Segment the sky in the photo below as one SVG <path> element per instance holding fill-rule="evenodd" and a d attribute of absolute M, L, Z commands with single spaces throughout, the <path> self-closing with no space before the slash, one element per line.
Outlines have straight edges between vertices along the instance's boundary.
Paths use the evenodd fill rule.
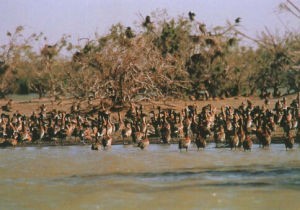
<path fill-rule="evenodd" d="M 242 17 L 241 30 L 254 37 L 266 27 L 273 32 L 277 31 L 282 32 L 287 28 L 291 30 L 300 30 L 300 21 L 289 14 L 278 14 L 278 5 L 286 0 L 150 0 L 146 1 L 142 0 L 0 0 L 0 40 L 1 44 L 7 42 L 6 31 L 13 31 L 17 26 L 21 25 L 25 26 L 25 33 L 42 32 L 48 37 L 49 42 L 54 42 L 60 39 L 63 34 L 67 34 L 72 36 L 72 40 L 76 41 L 80 38 L 93 38 L 95 32 L 101 35 L 107 34 L 111 25 L 120 22 L 126 26 L 134 26 L 134 22 L 141 21 L 139 14 L 145 16 L 158 9 L 166 9 L 168 13 L 172 18 L 193 11 L 196 15 L 196 20 L 203 22 L 208 26 L 225 25 L 227 19 L 233 22 L 235 18 Z M 300 6 L 300 0 L 294 0 L 293 2 Z"/>

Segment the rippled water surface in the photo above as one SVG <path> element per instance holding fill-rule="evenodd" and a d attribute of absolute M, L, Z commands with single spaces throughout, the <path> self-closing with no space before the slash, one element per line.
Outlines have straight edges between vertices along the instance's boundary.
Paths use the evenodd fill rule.
<path fill-rule="evenodd" d="M 300 147 L 296 144 L 294 149 L 286 152 L 283 144 L 271 145 L 271 149 L 261 149 L 256 144 L 251 152 L 245 152 L 241 150 L 231 151 L 226 148 L 217 150 L 212 143 L 207 149 L 198 151 L 193 146 L 189 152 L 179 152 L 176 145 L 150 145 L 144 152 L 133 146 L 117 145 L 106 151 L 92 151 L 89 146 L 51 147 L 36 147 L 0 149 L 0 209 L 96 209 L 151 209 L 156 208 L 165 209 L 169 208 L 176 209 L 300 209 Z"/>

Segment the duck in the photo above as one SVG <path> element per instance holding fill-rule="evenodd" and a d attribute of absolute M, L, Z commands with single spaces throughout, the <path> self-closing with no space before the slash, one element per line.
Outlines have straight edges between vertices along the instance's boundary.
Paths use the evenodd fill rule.
<path fill-rule="evenodd" d="M 300 128 L 299 126 L 296 136 L 296 141 L 299 142 L 300 142 Z"/>
<path fill-rule="evenodd" d="M 109 148 L 107 147 L 111 147 L 112 143 L 112 139 L 111 136 L 107 135 L 105 135 L 102 140 L 102 144 L 104 149 Z"/>
<path fill-rule="evenodd" d="M 204 123 L 199 123 L 199 128 L 198 126 L 199 133 L 202 137 L 202 138 L 206 139 L 207 138 L 211 135 L 211 131 L 210 130 L 207 126 L 207 125 L 202 124 Z"/>
<path fill-rule="evenodd" d="M 292 149 L 295 142 L 294 139 L 291 134 L 288 134 L 286 138 L 285 137 L 284 141 L 285 144 L 286 150 L 291 149 Z"/>
<path fill-rule="evenodd" d="M 230 142 L 230 139 L 234 131 L 234 127 L 229 119 L 226 120 L 226 125 L 225 129 L 227 130 L 225 130 L 226 140 L 228 142 Z"/>
<path fill-rule="evenodd" d="M 150 142 L 147 135 L 147 130 L 146 128 L 144 139 L 140 141 L 139 140 L 138 147 L 142 149 L 142 150 L 149 146 Z"/>
<path fill-rule="evenodd" d="M 183 124 L 185 132 L 188 132 L 191 126 L 191 122 L 192 123 L 189 117 L 188 116 L 187 111 L 187 107 L 184 111 L 185 115 L 184 116 Z"/>
<path fill-rule="evenodd" d="M 270 127 L 271 131 L 275 132 L 276 130 L 276 125 L 274 120 L 274 116 L 272 116 L 274 115 L 270 116 L 268 120 L 267 125 Z"/>
<path fill-rule="evenodd" d="M 206 146 L 206 140 L 199 134 L 197 134 L 195 141 L 196 147 L 197 145 L 198 151 L 201 147 L 202 148 L 204 149 Z"/>
<path fill-rule="evenodd" d="M 246 137 L 244 130 L 242 126 L 240 126 L 239 129 L 239 147 L 241 147 L 242 146 L 244 141 L 245 141 Z"/>
<path fill-rule="evenodd" d="M 255 131 L 256 138 L 259 143 L 260 148 L 263 140 L 263 132 L 261 126 L 259 125 Z"/>
<path fill-rule="evenodd" d="M 12 110 L 12 106 L 13 102 L 11 98 L 7 103 L 6 105 L 2 106 L 2 110 L 7 112 L 11 112 Z"/>
<path fill-rule="evenodd" d="M 234 135 L 232 136 L 230 136 L 230 140 L 229 145 L 232 151 L 233 148 L 237 149 L 236 148 L 238 147 L 239 143 L 239 137 L 235 128 L 234 129 Z"/>
<path fill-rule="evenodd" d="M 132 132 L 132 140 L 134 144 L 135 142 L 135 144 L 139 142 L 143 139 L 144 135 L 144 133 L 139 131 L 135 131 L 137 132 Z"/>
<path fill-rule="evenodd" d="M 243 147 L 244 151 L 249 150 L 251 151 L 253 143 L 250 136 L 246 136 L 245 140 L 243 142 Z"/>
<path fill-rule="evenodd" d="M 22 122 L 22 129 L 19 133 L 18 131 L 18 140 L 21 141 L 31 142 L 32 140 L 32 138 L 31 133 L 30 133 L 28 128 L 27 127 L 26 125 L 25 127 L 25 122 Z"/>
<path fill-rule="evenodd" d="M 170 125 L 165 119 L 164 117 L 164 121 L 161 128 L 161 134 L 162 142 L 165 144 L 170 144 L 171 138 L 171 130 Z"/>
<path fill-rule="evenodd" d="M 269 147 L 271 143 L 271 138 L 270 134 L 271 134 L 270 130 L 267 126 L 264 130 L 264 132 L 262 136 L 262 143 L 261 141 L 263 148 L 265 147 Z"/>
<path fill-rule="evenodd" d="M 101 149 L 101 145 L 99 141 L 96 141 L 96 142 L 92 144 L 91 149 L 92 150 L 100 150 Z"/>
<path fill-rule="evenodd" d="M 248 113 L 246 121 L 246 131 L 247 133 L 251 133 L 252 129 L 252 125 L 253 123 L 250 113 Z"/>
<path fill-rule="evenodd" d="M 187 134 L 186 133 L 185 138 L 181 139 L 180 138 L 178 145 L 181 152 L 181 149 L 186 149 L 187 152 L 188 150 L 188 149 L 191 143 L 191 139 L 189 138 Z"/>
<path fill-rule="evenodd" d="M 175 129 L 174 133 L 178 136 L 176 137 L 183 138 L 184 136 L 184 129 L 183 120 L 180 114 L 178 115 L 179 121 L 179 122 L 174 125 L 174 131 Z M 176 117 L 175 118 L 176 120 Z"/>
<path fill-rule="evenodd" d="M 214 134 L 214 138 L 216 145 L 217 148 L 218 144 L 223 143 L 225 143 L 226 137 L 226 133 L 225 135 L 224 129 L 222 125 L 220 125 L 219 128 L 219 132 L 214 131 L 216 132 Z"/>
<path fill-rule="evenodd" d="M 123 141 L 123 146 L 125 143 L 125 138 L 127 138 L 131 136 L 132 134 L 132 129 L 129 125 L 129 123 L 126 123 L 125 127 L 121 130 L 122 139 Z"/>
<path fill-rule="evenodd" d="M 18 140 L 15 138 L 11 138 L 13 139 L 6 139 L 2 144 L 1 142 L 0 147 L 9 147 L 13 146 L 14 147 L 18 144 Z"/>
<path fill-rule="evenodd" d="M 115 127 L 113 123 L 111 122 L 110 117 L 109 117 L 107 121 L 107 125 L 106 130 L 107 134 L 110 135 L 115 131 Z"/>

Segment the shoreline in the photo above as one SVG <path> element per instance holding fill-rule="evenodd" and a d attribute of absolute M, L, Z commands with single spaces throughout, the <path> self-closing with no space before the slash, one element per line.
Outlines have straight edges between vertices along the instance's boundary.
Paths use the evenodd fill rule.
<path fill-rule="evenodd" d="M 138 105 L 143 105 L 146 114 L 147 113 L 159 106 L 164 110 L 165 109 L 171 108 L 177 111 L 181 111 L 185 107 L 189 105 L 195 105 L 200 108 L 209 104 L 215 105 L 219 112 L 221 106 L 228 105 L 236 108 L 243 102 L 251 100 L 255 106 L 262 106 L 265 101 L 257 97 L 234 97 L 230 98 L 220 99 L 216 100 L 196 101 L 187 100 L 187 101 L 171 98 L 167 98 L 170 100 L 162 100 L 144 101 L 135 104 Z M 29 116 L 34 112 L 37 112 L 43 104 L 47 107 L 47 111 L 51 111 L 55 109 L 59 111 L 70 111 L 72 104 L 78 102 L 78 100 L 71 98 L 67 98 L 57 101 L 51 98 L 43 98 L 41 99 L 33 99 L 18 101 L 14 101 L 10 112 L 0 111 L 0 113 L 3 113 L 11 115 L 16 112 Z M 37 141 L 30 143 L 19 142 L 15 147 L 28 147 L 61 146 L 91 145 L 93 142 L 82 143 L 79 139 L 73 140 L 74 137 L 67 137 L 67 139 L 48 141 L 37 140 Z M 106 101 L 100 98 L 89 101 L 81 101 L 81 111 L 84 113 L 97 107 L 102 103 Z M 281 128 L 275 132 L 272 137 L 272 144 L 284 144 L 284 135 Z M 123 142 L 119 135 L 113 137 L 112 145 L 123 145 Z M 159 138 L 149 136 L 150 144 L 162 144 Z M 272 98 L 270 101 L 269 107 L 273 108 L 277 100 L 281 100 L 283 98 Z M 297 95 L 293 94 L 285 97 L 289 105 L 296 96 Z M 117 112 L 111 111 L 113 121 L 117 123 L 118 119 Z M 177 144 L 180 138 L 172 138 L 172 144 Z M 207 138 L 207 143 L 214 143 L 213 137 Z M 253 143 L 257 143 L 256 137 L 252 134 L 251 136 Z M 1 107 L 8 101 L 3 99 L 0 102 Z M 0 148 L 11 147 L 15 146 L 9 145 L 4 146 L 0 144 Z M 124 115 L 127 110 L 123 110 L 119 112 Z M 91 116 L 95 116 L 96 112 L 92 112 Z M 300 143 L 296 138 L 295 139 L 295 143 Z M 292 132 L 294 137 L 295 135 L 294 130 Z M 106 105 L 110 108 L 112 106 Z"/>
<path fill-rule="evenodd" d="M 20 143 L 15 146 L 1 146 L 0 144 L 0 149 L 8 148 L 29 147 L 58 147 L 79 146 L 83 146 L 92 145 L 93 142 L 86 142 L 74 141 L 66 140 L 68 141 L 60 142 L 54 142 L 40 141 L 32 143 Z M 178 144 L 180 138 L 172 139 L 170 144 L 165 144 L 161 142 L 159 138 L 149 138 L 150 142 L 150 146 L 151 144 L 158 145 L 167 145 Z M 116 139 L 118 140 L 113 140 L 112 145 L 137 146 L 136 145 L 136 144 L 126 142 L 124 145 L 122 139 Z M 277 136 L 273 136 L 272 139 L 271 145 L 274 144 L 284 144 L 283 137 Z M 215 144 L 213 138 L 210 138 L 205 141 L 209 144 Z M 252 138 L 253 144 L 259 144 L 255 137 L 253 136 Z M 219 148 L 227 148 L 225 143 Z M 300 144 L 300 141 L 295 140 L 295 144 Z M 194 144 L 194 143 L 195 142 L 191 143 Z"/>

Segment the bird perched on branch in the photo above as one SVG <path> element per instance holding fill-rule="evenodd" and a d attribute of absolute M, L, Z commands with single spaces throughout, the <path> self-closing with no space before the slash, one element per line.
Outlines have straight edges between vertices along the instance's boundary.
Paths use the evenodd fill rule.
<path fill-rule="evenodd" d="M 194 13 L 190 11 L 188 12 L 190 13 L 188 13 L 190 21 L 193 21 L 195 16 L 195 13 Z"/>
<path fill-rule="evenodd" d="M 240 23 L 241 19 L 240 17 L 239 17 L 235 19 L 235 23 L 237 24 Z"/>
<path fill-rule="evenodd" d="M 151 21 L 150 16 L 146 16 L 145 21 L 143 24 L 144 27 L 147 27 L 150 23 L 151 25 Z"/>

